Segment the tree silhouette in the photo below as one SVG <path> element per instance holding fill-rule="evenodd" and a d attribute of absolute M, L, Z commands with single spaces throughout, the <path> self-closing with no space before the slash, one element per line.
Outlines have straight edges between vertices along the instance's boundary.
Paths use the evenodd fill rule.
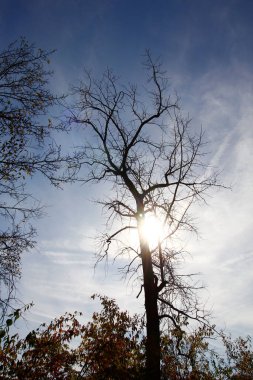
<path fill-rule="evenodd" d="M 100 202 L 108 211 L 112 229 L 101 237 L 102 246 L 99 259 L 104 259 L 113 248 L 114 242 L 124 239 L 124 244 L 116 247 L 115 256 L 129 254 L 129 262 L 125 268 L 125 272 L 137 271 L 141 266 L 145 301 L 147 338 L 146 343 L 146 379 L 160 379 L 160 320 L 168 317 L 176 327 L 179 314 L 196 319 L 201 318 L 200 309 L 195 295 L 194 286 L 187 282 L 187 278 L 179 274 L 176 269 L 176 264 L 181 252 L 173 244 L 173 237 L 176 232 L 183 229 L 195 229 L 188 211 L 190 207 L 195 201 L 203 199 L 206 190 L 217 185 L 216 174 L 205 166 L 203 156 L 203 133 L 192 133 L 189 118 L 182 115 L 179 98 L 168 95 L 168 82 L 159 61 L 154 63 L 148 51 L 145 57 L 144 67 L 147 72 L 147 82 L 142 95 L 136 85 L 120 85 L 118 78 L 108 69 L 100 80 L 96 80 L 87 72 L 86 83 L 82 83 L 73 90 L 78 99 L 72 108 L 70 121 L 85 129 L 85 138 L 81 152 L 85 158 L 84 163 L 89 170 L 85 182 L 107 182 L 112 184 L 112 191 L 108 199 Z M 154 247 L 150 244 L 144 232 L 144 225 L 150 215 L 156 217 L 162 225 L 161 235 Z M 137 248 L 130 244 L 126 232 L 137 230 L 139 244 Z"/>
<path fill-rule="evenodd" d="M 76 168 L 75 155 L 62 157 L 61 148 L 53 141 L 53 133 L 62 127 L 54 125 L 48 117 L 49 108 L 57 104 L 60 99 L 50 91 L 48 81 L 52 73 L 47 67 L 52 53 L 38 49 L 32 44 L 28 43 L 26 39 L 21 38 L 8 46 L 6 50 L 0 53 L 0 218 L 1 222 L 0 237 L 0 297 L 1 321 L 4 316 L 14 294 L 15 281 L 20 275 L 20 257 L 23 252 L 33 247 L 36 232 L 30 221 L 41 214 L 41 209 L 40 205 L 27 190 L 26 183 L 28 178 L 32 177 L 35 173 L 40 173 L 50 181 L 53 185 L 57 186 L 62 182 L 71 180 Z M 65 172 L 58 173 L 64 163 L 66 169 Z"/>

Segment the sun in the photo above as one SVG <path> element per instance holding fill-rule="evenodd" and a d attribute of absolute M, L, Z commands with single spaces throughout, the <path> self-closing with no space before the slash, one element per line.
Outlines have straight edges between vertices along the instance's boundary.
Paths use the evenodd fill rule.
<path fill-rule="evenodd" d="M 142 234 L 146 240 L 148 242 L 151 249 L 156 247 L 160 241 L 163 229 L 162 223 L 160 221 L 155 215 L 147 214 L 146 216 L 145 214 L 145 219 L 143 220 L 142 229 Z"/>

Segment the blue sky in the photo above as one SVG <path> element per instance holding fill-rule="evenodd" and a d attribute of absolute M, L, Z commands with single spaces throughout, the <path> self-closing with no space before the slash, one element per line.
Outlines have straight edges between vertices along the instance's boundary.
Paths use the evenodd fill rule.
<path fill-rule="evenodd" d="M 236 334 L 252 333 L 253 325 L 252 321 L 253 307 L 251 291 L 253 283 L 252 191 L 253 179 L 253 44 L 252 1 L 242 0 L 219 1 L 197 0 L 158 1 L 89 0 L 42 0 L 26 1 L 2 0 L 0 8 L 0 49 L 6 47 L 8 43 L 23 35 L 43 49 L 58 49 L 52 58 L 51 65 L 55 72 L 51 87 L 56 92 L 66 92 L 70 84 L 77 83 L 82 77 L 82 67 L 92 68 L 95 74 L 100 73 L 108 66 L 113 68 L 123 81 L 141 83 L 143 76 L 141 64 L 144 51 L 148 47 L 154 56 L 160 56 L 170 79 L 172 92 L 176 89 L 181 98 L 184 110 L 189 113 L 197 127 L 202 125 L 209 143 L 209 162 L 221 170 L 221 178 L 224 183 L 232 186 L 232 190 L 212 193 L 208 199 L 208 206 L 194 209 L 200 232 L 200 239 L 190 238 L 187 248 L 192 253 L 185 266 L 190 270 L 200 271 L 207 290 L 203 296 L 213 310 L 214 320 L 221 328 L 226 326 Z M 38 245 L 34 253 L 25 255 L 23 262 L 23 277 L 19 286 L 19 297 L 26 302 L 34 301 L 35 306 L 28 319 L 32 325 L 60 314 L 67 310 L 83 310 L 89 313 L 93 307 L 89 302 L 89 295 L 98 291 L 116 298 L 122 307 L 141 312 L 143 308 L 142 301 L 134 299 L 139 290 L 120 279 L 116 272 L 117 265 L 106 274 L 103 265 L 93 272 L 93 242 L 87 237 L 102 229 L 104 220 L 99 207 L 91 201 L 105 192 L 103 187 L 68 186 L 61 192 L 49 187 L 45 180 L 35 178 L 31 185 L 36 197 L 48 206 L 47 216 L 38 222 Z"/>

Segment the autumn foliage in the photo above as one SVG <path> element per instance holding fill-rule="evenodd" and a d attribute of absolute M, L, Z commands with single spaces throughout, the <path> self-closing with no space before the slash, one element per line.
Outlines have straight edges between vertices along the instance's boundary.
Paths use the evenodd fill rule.
<path fill-rule="evenodd" d="M 11 325 L 20 317 L 21 311 L 17 310 L 7 318 L 5 327 L 0 332 L 1 341 L 0 358 L 0 380 L 15 379 L 25 379 L 29 380 L 38 379 L 64 379 L 75 380 L 79 379 L 96 380 L 109 379 L 113 380 L 122 379 L 143 379 L 145 367 L 145 339 L 143 318 L 137 315 L 132 316 L 126 311 L 121 311 L 115 301 L 104 296 L 97 296 L 101 302 L 102 308 L 100 312 L 94 312 L 91 321 L 87 323 L 80 323 L 81 313 L 67 313 L 59 318 L 54 320 L 48 325 L 43 324 L 36 330 L 29 333 L 23 340 L 17 334 L 11 335 L 9 330 Z M 187 332 L 187 320 L 182 320 L 179 328 L 169 329 L 167 334 L 165 328 L 161 338 L 162 355 L 161 364 L 161 379 L 182 380 L 218 380 L 235 379 L 248 380 L 253 378 L 253 352 L 250 338 L 244 339 L 240 337 L 234 341 L 228 336 L 223 333 L 219 334 L 215 333 L 214 326 L 202 326 L 191 333 Z M 213 348 L 213 339 L 219 339 L 223 345 L 219 351 L 223 354 L 218 354 Z"/>
<path fill-rule="evenodd" d="M 2 365 L 0 369 L 0 379 L 98 379 L 138 379 L 144 365 L 143 326 L 141 319 L 136 315 L 132 317 L 126 312 L 120 311 L 114 300 L 99 296 L 102 306 L 102 311 L 93 313 L 92 321 L 82 325 L 78 320 L 82 313 L 66 314 L 53 321 L 47 326 L 43 324 L 35 331 L 30 332 L 25 339 L 19 340 L 17 334 L 10 338 L 8 334 L 2 336 L 2 348 L 0 352 L 0 361 Z"/>

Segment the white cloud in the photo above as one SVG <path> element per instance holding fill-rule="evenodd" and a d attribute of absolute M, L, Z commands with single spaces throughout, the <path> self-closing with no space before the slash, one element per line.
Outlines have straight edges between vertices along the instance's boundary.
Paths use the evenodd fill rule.
<path fill-rule="evenodd" d="M 250 74 L 241 75 L 239 78 L 234 72 L 234 81 L 226 75 L 210 73 L 196 85 L 202 100 L 198 118 L 204 118 L 208 129 L 208 134 L 214 155 L 210 159 L 211 164 L 222 170 L 220 177 L 223 183 L 231 186 L 231 190 L 214 191 L 208 201 L 209 207 L 196 208 L 195 212 L 199 217 L 199 225 L 202 238 L 197 241 L 191 241 L 190 246 L 194 259 L 191 267 L 196 266 L 204 275 L 205 282 L 208 286 L 210 300 L 209 304 L 213 305 L 214 315 L 218 324 L 225 325 L 238 333 L 248 333 L 252 328 L 251 316 L 253 311 L 253 307 L 249 290 L 252 286 L 253 242 L 252 227 L 253 202 L 252 198 L 253 176 L 253 112 L 252 108 L 253 96 L 249 79 Z"/>

